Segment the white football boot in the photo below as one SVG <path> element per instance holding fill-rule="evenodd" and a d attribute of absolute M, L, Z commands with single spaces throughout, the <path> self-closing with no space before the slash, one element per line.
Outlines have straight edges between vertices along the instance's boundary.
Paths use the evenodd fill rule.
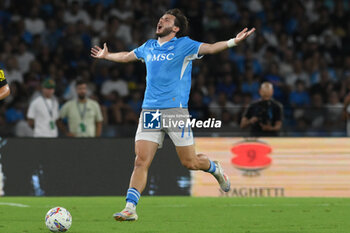
<path fill-rule="evenodd" d="M 218 161 L 212 161 L 215 163 L 216 169 L 214 173 L 212 173 L 213 175 L 216 179 L 220 185 L 221 188 L 224 192 L 228 192 L 230 189 L 230 182 L 228 177 L 224 172 L 221 166 Z"/>
<path fill-rule="evenodd" d="M 138 219 L 138 215 L 136 214 L 136 210 L 135 210 L 131 208 L 126 207 L 126 208 L 121 211 L 122 212 L 116 213 L 113 216 L 116 221 L 136 221 Z"/>

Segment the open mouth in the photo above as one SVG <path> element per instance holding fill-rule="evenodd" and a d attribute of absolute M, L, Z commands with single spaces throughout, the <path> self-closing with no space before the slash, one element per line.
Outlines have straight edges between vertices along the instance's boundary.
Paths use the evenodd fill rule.
<path fill-rule="evenodd" d="M 157 30 L 159 30 L 163 27 L 160 25 L 159 25 L 157 26 Z"/>

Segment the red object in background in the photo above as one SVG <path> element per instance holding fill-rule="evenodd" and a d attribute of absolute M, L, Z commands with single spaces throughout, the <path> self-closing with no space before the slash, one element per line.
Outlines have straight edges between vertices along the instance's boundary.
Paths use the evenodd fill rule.
<path fill-rule="evenodd" d="M 267 167 L 271 164 L 272 160 L 268 155 L 273 150 L 270 146 L 264 143 L 258 142 L 241 142 L 232 147 L 231 151 L 235 156 L 231 159 L 231 163 L 236 167 L 240 169 L 247 170 L 259 170 L 263 169 Z"/>

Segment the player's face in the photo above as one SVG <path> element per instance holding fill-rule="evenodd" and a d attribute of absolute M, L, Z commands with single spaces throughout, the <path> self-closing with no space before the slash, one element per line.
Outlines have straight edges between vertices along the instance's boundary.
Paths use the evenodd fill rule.
<path fill-rule="evenodd" d="M 42 91 L 43 95 L 48 98 L 51 98 L 53 96 L 55 89 L 53 88 L 43 88 Z"/>
<path fill-rule="evenodd" d="M 160 19 L 157 25 L 156 31 L 156 35 L 159 37 L 163 37 L 168 35 L 172 32 L 177 28 L 174 24 L 175 20 L 175 16 L 168 14 L 164 14 Z"/>
<path fill-rule="evenodd" d="M 85 84 L 80 84 L 82 85 L 78 85 L 76 88 L 77 94 L 79 99 L 84 99 L 86 98 L 87 90 L 87 85 Z"/>

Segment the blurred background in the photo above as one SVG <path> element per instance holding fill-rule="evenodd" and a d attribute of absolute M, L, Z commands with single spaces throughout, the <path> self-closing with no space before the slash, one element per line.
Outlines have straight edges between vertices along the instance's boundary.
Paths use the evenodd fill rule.
<path fill-rule="evenodd" d="M 268 81 L 274 84 L 274 98 L 284 105 L 282 136 L 346 136 L 346 117 L 344 113 L 344 100 L 350 92 L 350 27 L 349 0 L 252 0 L 242 1 L 220 0 L 155 0 L 151 1 L 131 0 L 82 0 L 78 1 L 62 0 L 0 0 L 0 68 L 4 70 L 12 91 L 11 96 L 0 102 L 0 136 L 7 137 L 31 136 L 32 132 L 26 121 L 27 110 L 30 103 L 40 92 L 42 82 L 48 78 L 54 79 L 56 83 L 55 94 L 61 106 L 67 101 L 75 97 L 75 80 L 80 78 L 88 82 L 90 98 L 95 99 L 100 104 L 103 117 L 103 137 L 133 137 L 136 130 L 145 87 L 145 65 L 140 62 L 123 64 L 91 59 L 90 48 L 95 45 L 102 46 L 105 41 L 112 52 L 129 51 L 141 45 L 147 40 L 155 37 L 155 27 L 159 18 L 168 9 L 177 7 L 181 9 L 189 19 L 190 25 L 189 36 L 193 39 L 209 43 L 232 38 L 245 27 L 256 27 L 256 33 L 243 44 L 218 55 L 206 56 L 194 63 L 192 86 L 189 108 L 193 117 L 200 119 L 211 117 L 222 119 L 224 126 L 229 126 L 228 132 L 215 132 L 220 136 L 243 136 L 239 123 L 246 106 L 259 98 L 258 91 L 261 82 Z M 201 132 L 194 133 L 200 136 Z"/>

